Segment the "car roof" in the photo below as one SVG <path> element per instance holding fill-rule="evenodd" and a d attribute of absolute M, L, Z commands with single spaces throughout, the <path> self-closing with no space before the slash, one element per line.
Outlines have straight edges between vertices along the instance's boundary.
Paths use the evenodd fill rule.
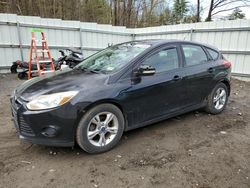
<path fill-rule="evenodd" d="M 201 43 L 190 41 L 183 40 L 171 39 L 148 39 L 144 40 L 140 40 L 130 41 L 132 42 L 136 42 L 146 44 L 152 45 L 150 46 L 154 47 L 165 44 L 172 43 L 187 43 L 196 45 L 200 45 L 213 49 L 217 51 L 219 51 L 219 49 L 211 45 L 207 44 Z"/>

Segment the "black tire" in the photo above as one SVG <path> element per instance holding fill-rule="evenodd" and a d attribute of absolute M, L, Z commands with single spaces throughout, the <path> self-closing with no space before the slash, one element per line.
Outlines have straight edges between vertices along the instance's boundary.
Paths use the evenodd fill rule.
<path fill-rule="evenodd" d="M 229 94 L 228 89 L 226 85 L 223 83 L 221 82 L 217 84 L 210 94 L 207 99 L 207 106 L 205 107 L 205 111 L 212 114 L 218 114 L 222 112 L 226 107 L 228 100 L 228 98 Z M 217 109 L 215 106 L 214 102 L 214 98 L 216 94 L 216 91 L 220 90 L 218 89 L 223 89 L 226 93 L 226 97 L 225 102 L 222 108 L 221 109 Z"/>
<path fill-rule="evenodd" d="M 29 78 L 28 77 L 28 74 L 25 72 L 21 72 L 19 73 L 18 74 L 18 78 L 22 80 L 25 79 Z"/>
<path fill-rule="evenodd" d="M 17 65 L 13 63 L 13 64 L 10 69 L 12 71 L 10 72 L 14 74 L 15 73 L 17 73 L 17 69 L 18 65 Z"/>
<path fill-rule="evenodd" d="M 124 129 L 124 117 L 120 109 L 114 105 L 106 103 L 107 104 L 101 104 L 94 107 L 88 111 L 84 115 L 80 121 L 77 128 L 76 133 L 76 140 L 79 146 L 84 150 L 89 153 L 100 153 L 108 151 L 114 147 L 119 141 L 123 133 Z M 118 124 L 118 130 L 115 136 L 111 142 L 106 145 L 102 146 L 96 146 L 91 143 L 88 138 L 87 134 L 89 127 L 90 121 L 97 115 L 101 113 L 107 113 L 105 112 L 109 112 L 116 116 Z"/>

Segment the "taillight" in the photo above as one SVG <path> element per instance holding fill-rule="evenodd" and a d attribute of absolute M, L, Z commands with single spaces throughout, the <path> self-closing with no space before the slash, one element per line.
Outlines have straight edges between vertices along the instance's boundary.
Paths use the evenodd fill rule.
<path fill-rule="evenodd" d="M 231 67 L 231 63 L 229 61 L 225 60 L 224 59 L 223 64 L 226 68 L 230 68 Z"/>

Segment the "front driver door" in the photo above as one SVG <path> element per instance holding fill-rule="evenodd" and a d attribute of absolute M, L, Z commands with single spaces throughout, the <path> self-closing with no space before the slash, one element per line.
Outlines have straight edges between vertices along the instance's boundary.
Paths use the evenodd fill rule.
<path fill-rule="evenodd" d="M 132 86 L 126 93 L 127 98 L 126 105 L 130 107 L 131 110 L 129 116 L 130 125 L 137 125 L 176 111 L 180 109 L 185 106 L 186 94 L 186 88 L 182 82 L 182 78 L 184 74 L 181 66 L 179 54 L 180 54 L 180 49 L 176 46 L 169 46 L 157 50 L 150 55 L 149 55 L 140 63 L 135 66 L 134 71 L 136 71 L 140 65 L 150 65 L 156 69 L 156 74 L 149 76 L 136 76 L 132 77 Z"/>

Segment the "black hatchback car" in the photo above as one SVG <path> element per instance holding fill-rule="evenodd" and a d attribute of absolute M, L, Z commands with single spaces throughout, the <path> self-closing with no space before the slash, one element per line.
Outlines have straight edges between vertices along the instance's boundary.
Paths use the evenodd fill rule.
<path fill-rule="evenodd" d="M 222 112 L 227 103 L 230 92 L 230 85 L 231 63 L 224 59 L 221 53 L 215 48 L 207 45 L 184 41 L 172 40 L 146 40 L 127 42 L 109 47 L 89 57 L 73 69 L 67 69 L 53 74 L 31 79 L 19 86 L 13 93 L 11 99 L 11 105 L 14 122 L 20 138 L 38 144 L 56 146 L 72 146 L 77 142 L 81 148 L 90 153 L 97 153 L 107 151 L 114 147 L 119 141 L 123 132 L 157 122 L 193 110 L 203 108 L 209 113 L 216 114 Z"/>

